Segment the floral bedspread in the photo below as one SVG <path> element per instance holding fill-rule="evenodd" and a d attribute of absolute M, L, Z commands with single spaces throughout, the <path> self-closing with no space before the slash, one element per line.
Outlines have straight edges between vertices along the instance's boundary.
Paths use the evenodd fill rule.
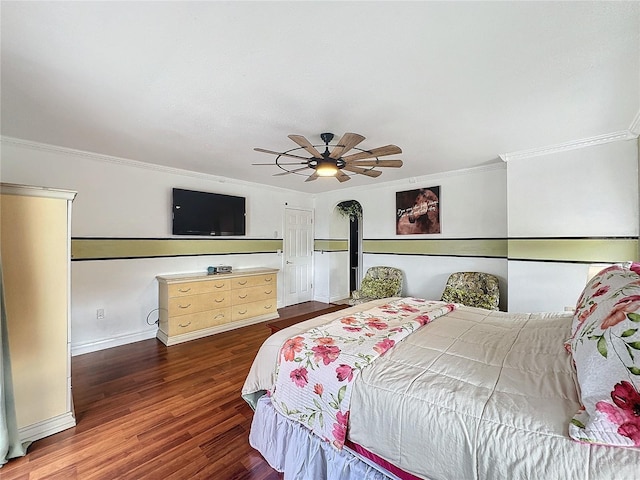
<path fill-rule="evenodd" d="M 453 310 L 456 305 L 408 297 L 338 319 L 287 340 L 280 351 L 278 371 L 275 387 L 271 393 L 273 406 L 283 415 L 301 423 L 340 450 L 345 441 L 350 410 L 350 399 L 353 382 L 361 370 L 420 327 Z"/>

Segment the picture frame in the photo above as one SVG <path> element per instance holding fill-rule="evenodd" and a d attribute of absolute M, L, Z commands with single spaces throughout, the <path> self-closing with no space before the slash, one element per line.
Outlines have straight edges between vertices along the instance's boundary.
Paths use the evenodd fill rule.
<path fill-rule="evenodd" d="M 405 191 L 396 192 L 396 235 L 402 235 L 429 234 L 441 234 L 440 202 L 441 190 L 440 186 L 427 187 Z"/>

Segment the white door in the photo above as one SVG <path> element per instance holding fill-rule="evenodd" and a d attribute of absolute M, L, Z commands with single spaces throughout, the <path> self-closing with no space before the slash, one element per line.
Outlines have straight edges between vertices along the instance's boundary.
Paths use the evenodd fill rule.
<path fill-rule="evenodd" d="M 313 256 L 313 219 L 312 212 L 308 210 L 289 208 L 285 208 L 284 243 L 283 247 L 284 265 L 284 287 L 285 291 L 284 302 L 286 306 L 312 300 Z"/>

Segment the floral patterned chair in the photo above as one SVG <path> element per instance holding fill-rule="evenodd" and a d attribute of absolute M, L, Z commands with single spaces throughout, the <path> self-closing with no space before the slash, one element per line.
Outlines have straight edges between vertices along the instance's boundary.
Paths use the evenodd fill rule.
<path fill-rule="evenodd" d="M 361 283 L 360 289 L 352 292 L 350 303 L 352 305 L 363 303 L 371 300 L 389 297 L 400 296 L 402 291 L 403 281 L 403 275 L 402 271 L 394 267 L 380 266 L 375 266 L 368 269 Z"/>
<path fill-rule="evenodd" d="M 499 310 L 499 285 L 498 278 L 491 274 L 480 272 L 457 272 L 450 275 L 447 282 L 441 298 L 442 301 L 462 304 L 466 306 L 482 308 L 492 310 Z"/>

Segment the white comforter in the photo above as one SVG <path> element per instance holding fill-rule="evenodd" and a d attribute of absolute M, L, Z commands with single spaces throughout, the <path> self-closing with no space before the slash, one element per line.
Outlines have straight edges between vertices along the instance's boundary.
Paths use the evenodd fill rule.
<path fill-rule="evenodd" d="M 579 406 L 573 370 L 563 344 L 569 334 L 571 316 L 567 314 L 511 314 L 459 306 L 457 310 L 437 319 L 408 337 L 362 372 L 353 388 L 348 438 L 413 475 L 431 479 L 536 479 L 625 480 L 640 479 L 640 450 L 580 444 L 568 438 L 568 423 Z M 370 303 L 315 318 L 276 333 L 261 347 L 243 387 L 243 396 L 249 401 L 261 391 L 271 389 L 275 381 L 275 370 L 280 346 L 288 338 L 311 327 L 345 315 L 351 311 L 369 308 Z"/>

